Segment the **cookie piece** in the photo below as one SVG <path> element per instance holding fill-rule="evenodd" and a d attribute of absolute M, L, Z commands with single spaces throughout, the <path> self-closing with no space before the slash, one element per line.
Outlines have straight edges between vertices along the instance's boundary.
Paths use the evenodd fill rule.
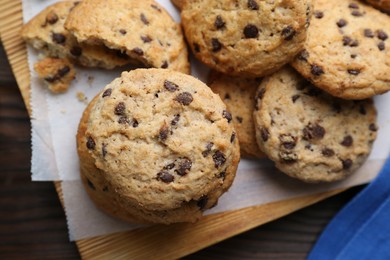
<path fill-rule="evenodd" d="M 207 86 L 191 76 L 170 70 L 158 69 L 139 69 L 129 72 L 125 72 L 111 83 L 90 103 L 81 120 L 77 137 L 81 174 L 89 194 L 96 204 L 105 211 L 125 220 L 146 223 L 167 223 L 194 221 L 200 217 L 203 211 L 215 205 L 220 197 L 232 184 L 239 160 L 239 146 L 231 120 L 225 106 L 218 95 L 214 94 Z"/>
<path fill-rule="evenodd" d="M 390 34 L 390 20 L 388 16 L 375 9 L 360 2 L 356 1 L 316 0 L 313 18 L 308 33 L 305 49 L 297 57 L 292 64 L 294 68 L 318 87 L 335 96 L 347 99 L 364 99 L 390 90 L 390 42 L 388 38 Z"/>
<path fill-rule="evenodd" d="M 184 1 L 187 1 L 185 0 L 171 0 L 172 3 L 180 10 L 182 10 L 183 4 L 184 6 Z"/>
<path fill-rule="evenodd" d="M 182 23 L 187 40 L 197 58 L 210 67 L 220 72 L 231 75 L 246 77 L 260 77 L 276 71 L 285 64 L 291 61 L 298 52 L 302 50 L 306 36 L 306 32 L 309 22 L 310 0 L 298 1 L 290 0 L 278 1 L 242 0 L 238 1 L 222 0 L 213 1 L 199 0 L 184 1 L 183 8 L 181 13 Z M 202 23 L 194 22 L 195 21 L 202 21 Z"/>
<path fill-rule="evenodd" d="M 73 33 L 79 42 L 103 44 L 111 49 L 118 50 L 126 54 L 132 59 L 142 64 L 146 67 L 165 68 L 180 71 L 185 73 L 189 73 L 190 69 L 187 50 L 180 26 L 172 18 L 162 6 L 152 0 L 135 1 L 121 0 L 86 0 L 77 5 L 70 14 L 64 26 Z"/>
<path fill-rule="evenodd" d="M 39 78 L 43 79 L 45 83 L 48 87 L 51 92 L 56 93 L 62 93 L 67 91 L 70 84 L 75 77 L 75 73 L 74 66 L 69 61 L 65 59 L 49 58 L 45 58 L 34 64 L 34 70 L 38 73 Z"/>
<path fill-rule="evenodd" d="M 21 33 L 24 40 L 25 41 L 36 49 L 40 50 L 46 55 L 52 57 L 69 59 L 87 67 L 99 67 L 109 69 L 116 67 L 125 65 L 131 63 L 127 56 L 115 51 L 109 49 L 101 45 L 97 45 L 79 44 L 75 38 L 64 28 L 65 21 L 69 13 L 79 2 L 77 1 L 65 1 L 56 3 L 48 7 L 41 12 L 24 25 Z"/>
<path fill-rule="evenodd" d="M 388 0 L 366 0 L 367 3 L 389 14 L 390 14 L 390 1 Z"/>
<path fill-rule="evenodd" d="M 259 78 L 253 79 L 234 77 L 219 73 L 215 71 L 211 71 L 209 75 L 208 84 L 213 91 L 213 92 L 218 94 L 226 105 L 228 110 L 231 111 L 232 121 L 237 132 L 237 137 L 239 141 L 241 154 L 244 157 L 256 157 L 261 158 L 265 156 L 260 150 L 257 144 L 255 134 L 255 130 L 253 118 L 253 113 L 255 106 L 255 97 L 257 89 L 261 81 Z"/>
<path fill-rule="evenodd" d="M 277 168 L 288 175 L 306 182 L 329 182 L 343 179 L 360 167 L 368 156 L 370 152 L 377 133 L 376 118 L 376 112 L 372 99 L 357 101 L 345 100 L 334 97 L 315 87 L 291 68 L 284 68 L 279 72 L 264 79 L 258 91 L 257 109 L 254 113 L 257 141 L 261 149 L 274 161 Z"/>

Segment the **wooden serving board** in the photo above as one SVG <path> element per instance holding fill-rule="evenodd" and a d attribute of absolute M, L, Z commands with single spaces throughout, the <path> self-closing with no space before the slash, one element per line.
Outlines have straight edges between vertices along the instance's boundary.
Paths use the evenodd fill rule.
<path fill-rule="evenodd" d="M 76 241 L 78 248 L 83 259 L 153 259 L 157 258 L 166 259 L 178 258 L 189 254 L 248 230 L 281 217 L 343 191 L 343 189 L 329 192 L 286 200 L 213 215 L 205 217 L 195 224 L 178 224 L 166 226 L 158 225 L 138 230 L 107 235 Z M 20 36 L 20 31 L 22 24 L 22 6 L 20 0 L 0 0 L 0 36 L 17 82 L 27 108 L 30 113 L 29 93 L 30 83 L 30 74 L 28 65 L 26 48 Z M 55 186 L 60 199 L 63 204 L 60 182 L 56 182 Z"/>

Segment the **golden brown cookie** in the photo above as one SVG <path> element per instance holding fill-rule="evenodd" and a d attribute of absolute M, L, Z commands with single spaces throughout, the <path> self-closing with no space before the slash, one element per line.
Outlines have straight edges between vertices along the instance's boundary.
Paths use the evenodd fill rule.
<path fill-rule="evenodd" d="M 24 40 L 36 49 L 43 52 L 47 56 L 58 58 L 66 58 L 88 67 L 100 67 L 108 69 L 111 69 L 118 66 L 122 66 L 130 62 L 128 58 L 120 53 L 109 49 L 101 45 L 95 45 L 79 44 L 76 40 L 64 27 L 65 20 L 70 12 L 79 1 L 66 1 L 56 3 L 46 8 L 24 25 L 21 33 Z"/>
<path fill-rule="evenodd" d="M 187 40 L 196 57 L 206 65 L 220 72 L 231 75 L 246 77 L 260 77 L 276 71 L 285 64 L 291 61 L 298 52 L 302 50 L 305 39 L 310 13 L 310 0 L 297 1 L 293 0 L 276 1 L 242 0 L 237 1 L 225 0 L 208 1 L 204 0 L 193 0 L 184 2 L 181 14 L 182 23 Z"/>
<path fill-rule="evenodd" d="M 234 126 L 237 132 L 237 136 L 239 140 L 241 153 L 242 157 L 255 157 L 262 158 L 264 155 L 259 148 L 256 141 L 253 117 L 253 113 L 255 106 L 255 97 L 257 89 L 262 79 L 252 79 L 233 77 L 213 71 L 209 75 L 208 84 L 211 89 L 220 96 L 223 101 L 232 115 Z"/>
<path fill-rule="evenodd" d="M 352 173 L 363 164 L 371 151 L 372 145 L 376 137 L 377 128 L 376 123 L 376 112 L 372 99 L 357 101 L 353 101 L 336 98 L 321 90 L 316 88 L 291 68 L 287 67 L 264 79 L 259 88 L 257 98 L 257 109 L 254 114 L 257 140 L 260 147 L 275 164 L 277 168 L 288 175 L 306 182 L 328 182 L 343 179 Z"/>
<path fill-rule="evenodd" d="M 305 46 L 305 50 L 301 52 L 292 64 L 296 70 L 320 88 L 335 96 L 347 99 L 365 99 L 390 90 L 390 42 L 389 38 L 390 32 L 390 17 L 371 7 L 357 1 L 315 0 L 313 16 L 308 32 L 308 36 Z"/>
<path fill-rule="evenodd" d="M 69 61 L 65 59 L 51 58 L 45 58 L 34 64 L 34 69 L 37 73 L 39 77 L 43 80 L 48 87 L 51 92 L 55 93 L 59 93 L 66 92 L 70 84 L 75 77 L 75 72 L 74 67 Z"/>
<path fill-rule="evenodd" d="M 118 50 L 127 54 L 130 58 L 146 67 L 162 68 L 176 70 L 185 73 L 190 73 L 187 49 L 181 29 L 180 25 L 176 23 L 164 8 L 156 2 L 152 0 L 135 1 L 121 0 L 85 0 L 76 6 L 69 15 L 64 27 L 72 32 L 79 42 L 94 44 L 102 44 L 111 49 Z"/>
<path fill-rule="evenodd" d="M 204 84 L 192 77 L 181 73 L 162 69 L 139 69 L 129 72 L 125 72 L 111 83 L 93 100 L 85 111 L 79 127 L 77 139 L 82 179 L 90 196 L 99 207 L 116 216 L 129 221 L 152 223 L 169 223 L 195 221 L 201 216 L 203 211 L 215 205 L 219 197 L 232 185 L 239 159 L 239 146 L 231 116 L 219 96 L 215 94 Z"/>

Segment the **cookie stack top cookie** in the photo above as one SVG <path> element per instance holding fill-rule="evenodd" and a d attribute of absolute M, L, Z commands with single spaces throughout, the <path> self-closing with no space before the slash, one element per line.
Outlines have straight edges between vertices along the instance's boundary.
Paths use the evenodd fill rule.
<path fill-rule="evenodd" d="M 259 77 L 276 71 L 291 60 L 302 49 L 306 36 L 306 31 L 309 24 L 310 0 L 296 1 L 292 0 L 276 1 L 242 0 L 238 1 L 222 0 L 213 1 L 199 0 L 181 2 L 182 9 L 181 16 L 186 38 L 196 57 L 209 67 L 226 74 L 247 77 Z"/>
<path fill-rule="evenodd" d="M 347 99 L 364 99 L 390 90 L 390 42 L 389 38 L 390 32 L 390 17 L 369 6 L 357 1 L 319 0 L 315 0 L 314 12 L 304 49 L 292 64 L 296 70 L 320 88 L 335 96 Z"/>
<path fill-rule="evenodd" d="M 82 174 L 96 187 L 102 177 L 110 193 L 107 197 L 113 196 L 115 201 L 121 201 L 117 215 L 131 214 L 129 218 L 146 222 L 167 223 L 186 221 L 193 221 L 200 217 L 202 211 L 215 205 L 220 195 L 230 187 L 234 178 L 239 159 L 239 146 L 231 116 L 218 96 L 212 93 L 208 87 L 193 77 L 173 71 L 158 69 L 139 69 L 131 72 L 124 72 L 121 77 L 113 81 L 95 99 L 89 106 L 80 124 L 78 136 L 78 146 Z M 160 216 L 164 211 L 165 217 Z"/>

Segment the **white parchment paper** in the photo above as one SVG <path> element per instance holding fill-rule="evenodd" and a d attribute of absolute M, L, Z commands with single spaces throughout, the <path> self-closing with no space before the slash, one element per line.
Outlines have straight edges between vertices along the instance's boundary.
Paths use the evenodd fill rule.
<path fill-rule="evenodd" d="M 31 74 L 32 136 L 32 179 L 37 181 L 48 180 L 46 181 L 62 180 L 65 207 L 71 239 L 75 240 L 137 228 L 140 226 L 128 224 L 110 217 L 96 209 L 86 194 L 80 180 L 75 137 L 80 117 L 86 106 L 86 102 L 80 102 L 76 97 L 78 92 L 83 93 L 89 101 L 107 84 L 120 75 L 120 70 L 109 71 L 94 69 L 77 68 L 77 77 L 67 93 L 59 95 L 53 95 L 46 90 L 41 82 L 33 71 L 32 66 L 39 56 L 34 50 L 29 49 L 28 55 Z M 379 135 L 370 158 L 362 168 L 347 180 L 331 184 L 324 184 L 310 185 L 290 178 L 278 172 L 268 160 L 242 160 L 234 183 L 229 192 L 222 196 L 217 207 L 205 213 L 207 214 L 228 211 L 290 198 L 312 194 L 366 183 L 376 176 L 389 152 L 390 144 L 390 138 L 385 134 L 390 132 L 390 93 L 376 98 L 376 103 L 379 113 L 378 123 L 380 127 Z M 23 0 L 23 11 L 25 23 L 45 7 L 55 2 L 54 0 Z M 193 70 L 192 74 L 205 82 L 208 69 L 192 59 Z M 169 0 L 158 0 L 178 22 L 180 16 Z"/>

